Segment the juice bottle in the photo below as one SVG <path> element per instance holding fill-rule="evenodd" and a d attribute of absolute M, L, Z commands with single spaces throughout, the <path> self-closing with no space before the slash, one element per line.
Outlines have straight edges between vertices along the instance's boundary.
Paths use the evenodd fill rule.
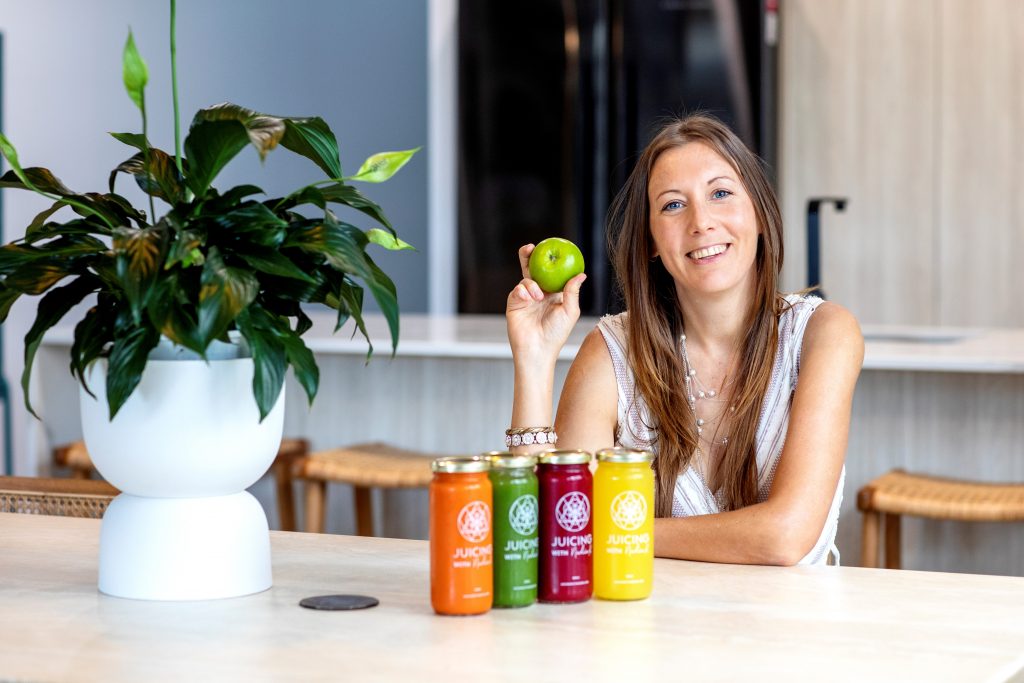
<path fill-rule="evenodd" d="M 538 558 L 538 525 L 539 511 L 537 478 L 534 472 L 537 457 L 530 455 L 515 455 L 505 452 L 492 452 L 487 455 L 491 462 L 490 479 L 493 491 L 494 529 L 494 607 L 520 607 L 535 603 L 537 596 Z"/>
<path fill-rule="evenodd" d="M 539 600 L 543 602 L 569 603 L 588 600 L 592 594 L 592 567 L 593 529 L 591 516 L 593 480 L 588 464 L 592 458 L 589 452 L 556 450 L 542 453 L 539 458 L 538 477 L 540 496 L 540 531 Z"/>
<path fill-rule="evenodd" d="M 433 478 L 429 488 L 429 525 L 432 605 L 437 614 L 466 615 L 485 613 L 491 608 L 493 575 L 492 552 L 492 488 L 488 478 L 489 460 L 479 457 L 450 457 L 435 459 L 432 464 Z"/>
<path fill-rule="evenodd" d="M 598 466 L 594 479 L 594 592 L 597 598 L 612 600 L 635 600 L 647 598 L 651 592 L 653 580 L 654 475 L 651 468 L 652 454 L 645 451 L 615 448 L 599 451 L 597 455 Z"/>

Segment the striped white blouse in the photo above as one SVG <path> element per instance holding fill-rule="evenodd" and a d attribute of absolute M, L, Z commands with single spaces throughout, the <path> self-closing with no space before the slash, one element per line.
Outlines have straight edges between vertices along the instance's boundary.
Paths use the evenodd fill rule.
<path fill-rule="evenodd" d="M 756 435 L 756 457 L 758 476 L 759 502 L 767 499 L 786 436 L 793 393 L 797 384 L 803 335 L 809 318 L 822 300 L 816 297 L 789 295 L 786 300 L 791 304 L 780 316 L 778 348 Z M 616 439 L 617 445 L 657 452 L 655 431 L 646 426 L 652 423 L 645 403 L 635 392 L 633 373 L 628 364 L 625 318 L 628 312 L 600 319 L 598 326 L 608 347 L 613 362 L 618 388 L 617 408 L 618 420 Z M 724 502 L 721 491 L 713 493 L 698 470 L 692 465 L 677 478 L 671 514 L 676 517 L 717 513 L 722 511 Z M 840 561 L 835 542 L 845 474 L 844 465 L 827 519 L 816 544 L 798 564 L 826 564 L 831 554 L 836 565 Z M 687 409 L 680 392 L 680 410 Z"/>

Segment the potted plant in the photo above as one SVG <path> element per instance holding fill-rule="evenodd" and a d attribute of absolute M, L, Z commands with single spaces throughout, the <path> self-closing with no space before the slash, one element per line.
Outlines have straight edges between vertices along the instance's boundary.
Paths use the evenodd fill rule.
<path fill-rule="evenodd" d="M 12 143 L 0 133 L 0 150 L 10 166 L 0 186 L 37 192 L 53 202 L 26 227 L 24 237 L 0 248 L 0 321 L 5 320 L 13 302 L 23 295 L 42 295 L 34 323 L 25 338 L 24 393 L 29 412 L 29 380 L 35 354 L 45 332 L 88 296 L 96 300 L 75 327 L 70 366 L 80 385 L 84 438 L 98 470 L 124 492 L 108 508 L 101 535 L 100 590 L 117 596 L 160 599 L 214 598 L 257 592 L 270 586 L 269 536 L 263 508 L 244 490 L 268 469 L 282 436 L 284 375 L 289 366 L 311 402 L 319 384 L 317 364 L 301 337 L 312 324 L 301 305 L 318 302 L 337 310 L 337 330 L 350 318 L 369 342 L 362 316 L 364 287 L 369 289 L 388 323 L 394 350 L 399 330 L 396 286 L 366 252 L 371 243 L 387 249 L 407 249 L 379 207 L 351 183 L 384 181 L 400 169 L 417 150 L 373 154 L 354 175 L 343 175 L 336 137 L 323 119 L 271 116 L 225 102 L 196 112 L 182 145 L 178 113 L 174 42 L 175 1 L 171 0 L 171 57 L 175 130 L 174 156 L 151 145 L 148 135 L 145 94 L 148 72 L 130 33 L 123 54 L 124 87 L 141 112 L 142 132 L 111 134 L 136 151 L 110 173 L 109 192 L 73 192 L 46 168 L 22 167 Z M 309 159 L 327 176 L 283 197 L 269 198 L 253 184 L 218 190 L 213 181 L 228 162 L 250 144 L 262 158 L 278 145 Z M 148 197 L 148 210 L 136 208 L 114 190 L 121 174 L 130 175 Z M 365 231 L 338 217 L 332 205 L 350 206 L 378 225 Z M 63 208 L 68 218 L 54 220 Z"/>

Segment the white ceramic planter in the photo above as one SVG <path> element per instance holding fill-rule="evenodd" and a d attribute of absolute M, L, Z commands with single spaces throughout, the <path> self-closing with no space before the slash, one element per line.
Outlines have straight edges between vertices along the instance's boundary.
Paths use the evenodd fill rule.
<path fill-rule="evenodd" d="M 95 398 L 80 389 L 83 435 L 98 472 L 123 492 L 110 505 L 103 519 L 100 546 L 99 590 L 118 597 L 158 600 L 194 600 L 233 597 L 266 590 L 272 583 L 268 524 L 261 506 L 245 489 L 261 477 L 271 464 L 281 443 L 284 409 L 284 390 L 262 424 L 252 392 L 253 360 L 239 356 L 238 346 L 217 343 L 208 363 L 165 342 L 150 357 L 139 385 L 111 422 L 105 392 L 107 361 L 102 359 L 91 366 L 86 376 Z"/>

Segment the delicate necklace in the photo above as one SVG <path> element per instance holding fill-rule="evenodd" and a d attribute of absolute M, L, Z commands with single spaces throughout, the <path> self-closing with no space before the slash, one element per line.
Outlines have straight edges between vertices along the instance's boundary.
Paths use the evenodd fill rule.
<path fill-rule="evenodd" d="M 730 385 L 735 378 L 723 384 L 719 391 L 709 388 L 700 389 L 696 385 L 700 383 L 697 375 L 697 371 L 689 361 L 686 344 L 686 336 L 684 333 L 681 337 L 681 347 L 685 374 L 684 379 L 688 406 L 694 417 L 699 439 L 702 435 L 707 420 L 698 416 L 697 407 L 698 401 L 706 400 L 714 401 L 720 392 Z M 711 443 L 728 444 L 729 439 L 727 435 L 723 435 L 721 439 L 717 439 L 717 427 L 715 436 L 708 440 Z M 723 409 L 718 415 L 708 418 L 713 421 L 719 419 L 727 412 Z M 728 407 L 728 413 L 735 413 L 735 405 Z M 717 401 L 725 400 L 720 397 Z"/>

